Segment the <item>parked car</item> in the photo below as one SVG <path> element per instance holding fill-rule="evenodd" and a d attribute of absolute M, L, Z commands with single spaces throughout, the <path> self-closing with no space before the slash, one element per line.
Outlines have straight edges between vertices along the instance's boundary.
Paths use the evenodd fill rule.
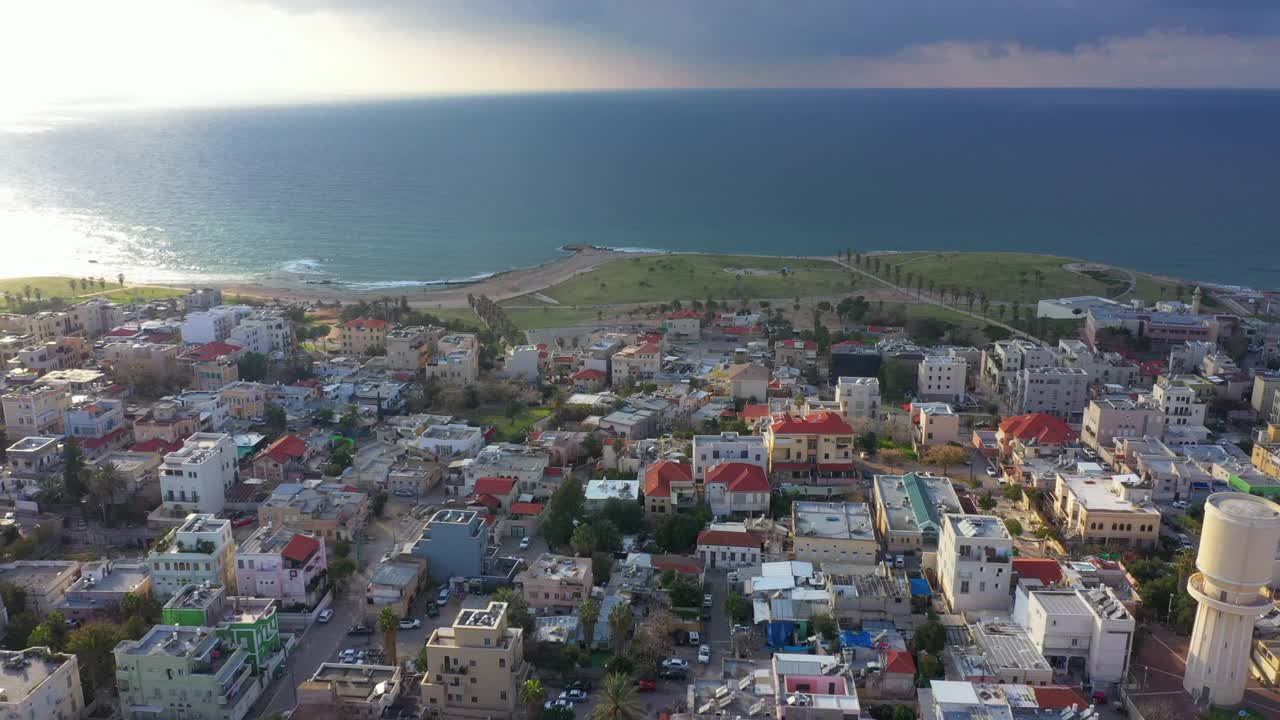
<path fill-rule="evenodd" d="M 895 568 L 905 568 L 905 557 L 900 554 L 894 557 L 893 564 Z"/>
<path fill-rule="evenodd" d="M 334 610 L 330 608 L 325 608 L 327 609 L 322 610 L 317 617 L 317 621 L 321 623 L 328 623 L 332 618 L 334 614 Z"/>
<path fill-rule="evenodd" d="M 635 687 L 637 692 L 654 692 L 657 688 L 656 682 L 652 680 L 639 679 L 635 681 Z"/>
<path fill-rule="evenodd" d="M 374 631 L 371 627 L 361 624 L 356 624 L 349 629 L 347 634 L 351 636 L 372 635 Z"/>
<path fill-rule="evenodd" d="M 684 668 L 671 667 L 669 668 L 665 668 L 659 672 L 659 677 L 663 679 L 678 680 L 684 680 L 687 676 L 687 670 Z"/>
<path fill-rule="evenodd" d="M 998 471 L 993 467 L 986 467 L 986 473 L 989 477 L 994 478 L 998 476 Z"/>
<path fill-rule="evenodd" d="M 397 496 L 404 497 L 412 497 L 416 494 L 412 490 L 404 489 L 396 489 L 393 494 Z"/>
<path fill-rule="evenodd" d="M 677 669 L 687 671 L 689 666 L 689 662 L 681 658 L 671 658 L 663 661 L 662 667 L 666 669 Z"/>
<path fill-rule="evenodd" d="M 696 631 L 690 631 L 688 635 L 688 640 L 690 645 L 696 645 L 700 644 L 700 634 Z"/>
<path fill-rule="evenodd" d="M 422 624 L 421 620 L 416 618 L 404 618 L 399 621 L 398 628 L 403 630 L 408 629 L 416 629 L 421 628 Z"/>
<path fill-rule="evenodd" d="M 711 657 L 711 648 L 707 645 L 701 645 L 699 648 L 697 658 L 698 662 L 702 664 L 709 664 Z"/>
<path fill-rule="evenodd" d="M 557 700 L 548 700 L 544 705 L 544 710 L 551 710 L 555 708 L 564 708 L 569 710 L 573 710 L 573 703 L 567 700 L 555 699 Z"/>
<path fill-rule="evenodd" d="M 521 539 L 519 545 L 520 549 L 525 550 L 529 549 L 531 545 L 531 537 L 526 536 Z"/>
<path fill-rule="evenodd" d="M 585 690 L 576 688 L 563 691 L 558 698 L 561 700 L 566 700 L 573 703 L 586 701 L 588 696 Z"/>
<path fill-rule="evenodd" d="M 427 616 L 431 618 L 435 618 L 439 616 L 439 605 L 435 602 L 429 602 L 426 608 L 426 612 Z"/>
<path fill-rule="evenodd" d="M 713 596 L 710 594 L 704 594 L 703 599 L 703 607 L 709 608 L 713 606 Z"/>
<path fill-rule="evenodd" d="M 582 679 L 571 681 L 566 687 L 565 685 L 565 690 L 575 690 L 573 689 L 581 690 L 588 693 L 592 690 L 593 686 L 591 680 Z"/>
<path fill-rule="evenodd" d="M 73 629 L 79 627 L 81 623 L 78 619 L 74 618 L 68 618 L 64 620 L 65 627 Z"/>
<path fill-rule="evenodd" d="M 449 601 L 451 593 L 449 588 L 446 586 L 440 590 L 436 602 L 441 606 L 446 605 Z"/>
<path fill-rule="evenodd" d="M 251 525 L 256 522 L 256 518 L 251 516 L 246 516 L 233 520 L 231 524 L 233 528 L 239 528 Z"/>

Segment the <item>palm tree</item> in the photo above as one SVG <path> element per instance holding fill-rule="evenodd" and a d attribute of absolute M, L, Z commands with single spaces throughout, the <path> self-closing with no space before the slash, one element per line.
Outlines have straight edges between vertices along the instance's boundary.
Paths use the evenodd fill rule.
<path fill-rule="evenodd" d="M 591 648 L 593 645 L 595 626 L 599 618 L 601 607 L 600 601 L 593 597 L 588 597 L 579 607 L 579 620 L 584 634 L 587 647 Z"/>
<path fill-rule="evenodd" d="M 529 718 L 535 718 L 540 714 L 547 695 L 546 690 L 539 679 L 530 678 L 521 685 L 519 691 L 519 701 L 526 707 Z"/>
<path fill-rule="evenodd" d="M 384 650 L 391 666 L 396 666 L 398 662 L 396 650 L 396 636 L 400 619 L 393 609 L 385 606 L 380 612 L 376 620 L 377 629 L 383 633 Z"/>
<path fill-rule="evenodd" d="M 603 696 L 598 705 L 587 715 L 587 720 L 640 720 L 646 716 L 636 697 L 636 691 L 632 684 L 628 675 L 621 673 L 612 673 L 606 676 L 603 689 Z"/>
<path fill-rule="evenodd" d="M 33 293 L 37 302 L 41 300 L 43 294 L 41 288 L 34 288 Z"/>
<path fill-rule="evenodd" d="M 117 280 L 120 286 L 124 288 L 125 281 L 125 277 L 123 273 L 119 273 L 117 276 Z"/>
<path fill-rule="evenodd" d="M 74 294 L 76 287 L 76 283 L 75 279 L 68 279 L 67 282 L 73 294 Z"/>
<path fill-rule="evenodd" d="M 612 640 L 615 650 L 621 647 L 626 637 L 630 632 L 634 624 L 634 616 L 629 605 L 622 603 L 614 606 L 610 613 L 608 620 L 612 635 Z"/>
<path fill-rule="evenodd" d="M 31 285 L 27 284 L 28 285 L 24 285 L 22 291 L 25 298 L 29 301 L 32 295 L 33 289 Z"/>
<path fill-rule="evenodd" d="M 108 462 L 93 471 L 88 478 L 87 485 L 90 493 L 98 502 L 100 506 L 104 524 L 107 520 L 107 512 L 116 493 L 125 487 L 126 482 L 113 463 Z"/>
<path fill-rule="evenodd" d="M 6 307 L 10 306 L 13 300 L 13 296 L 11 292 L 6 290 L 7 291 L 3 291 L 3 299 L 4 297 Z"/>

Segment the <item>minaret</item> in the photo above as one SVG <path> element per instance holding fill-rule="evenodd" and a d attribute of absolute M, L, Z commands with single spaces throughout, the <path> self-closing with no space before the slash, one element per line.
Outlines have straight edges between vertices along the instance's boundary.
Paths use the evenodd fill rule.
<path fill-rule="evenodd" d="M 1242 493 L 1224 492 L 1211 495 L 1205 503 L 1200 546 L 1196 560 L 1197 572 L 1187 580 L 1188 593 L 1199 603 L 1189 646 L 1183 686 L 1199 704 L 1234 705 L 1241 702 L 1248 678 L 1253 628 L 1258 617 L 1272 607 L 1273 597 L 1269 588 L 1280 535 L 1280 506 L 1270 500 Z"/>
<path fill-rule="evenodd" d="M 1197 285 L 1194 289 L 1192 294 L 1191 311 L 1190 309 L 1191 314 L 1196 315 L 1200 314 L 1202 298 L 1202 291 L 1201 287 Z"/>

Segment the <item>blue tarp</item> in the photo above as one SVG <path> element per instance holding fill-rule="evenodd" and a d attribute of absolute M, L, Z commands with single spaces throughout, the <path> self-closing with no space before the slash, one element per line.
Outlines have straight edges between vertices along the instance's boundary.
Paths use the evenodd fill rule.
<path fill-rule="evenodd" d="M 912 597 L 927 597 L 931 596 L 931 590 L 928 581 L 923 578 L 910 578 L 909 580 Z"/>
<path fill-rule="evenodd" d="M 872 642 L 870 633 L 865 631 L 858 631 L 844 630 L 840 634 L 841 645 L 847 647 L 855 647 L 872 648 Z"/>
<path fill-rule="evenodd" d="M 795 630 L 795 623 L 790 621 L 775 621 L 768 624 L 767 634 L 768 644 L 773 647 L 780 647 L 786 645 L 791 639 Z"/>

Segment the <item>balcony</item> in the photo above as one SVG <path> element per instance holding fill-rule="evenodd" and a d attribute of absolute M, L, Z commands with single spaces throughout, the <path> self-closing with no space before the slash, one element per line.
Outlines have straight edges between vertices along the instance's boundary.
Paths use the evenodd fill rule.
<path fill-rule="evenodd" d="M 440 673 L 451 675 L 468 675 L 469 666 L 461 665 L 451 665 L 447 663 L 442 663 L 439 670 Z"/>

